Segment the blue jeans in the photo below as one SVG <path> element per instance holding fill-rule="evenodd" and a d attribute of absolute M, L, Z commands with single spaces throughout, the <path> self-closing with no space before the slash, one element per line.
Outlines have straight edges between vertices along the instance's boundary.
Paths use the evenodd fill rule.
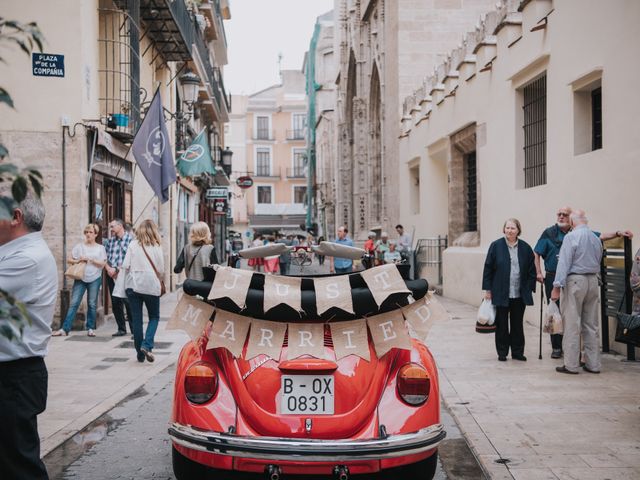
<path fill-rule="evenodd" d="M 86 290 L 87 292 L 88 307 L 86 325 L 86 329 L 95 329 L 97 305 L 97 301 L 102 281 L 102 275 L 93 281 L 89 283 L 79 280 L 74 280 L 71 297 L 71 302 L 67 314 L 63 323 L 62 328 L 67 333 L 70 331 L 78 309 Z"/>
<path fill-rule="evenodd" d="M 341 268 L 339 267 L 335 267 L 334 269 L 336 274 L 353 273 L 353 269 L 351 265 L 350 267 Z"/>
<path fill-rule="evenodd" d="M 135 349 L 139 353 L 142 348 L 152 352 L 154 345 L 154 338 L 158 326 L 160 314 L 160 297 L 151 295 L 138 293 L 129 288 L 126 292 L 130 304 L 131 312 L 131 318 Z M 146 306 L 149 318 L 147 328 L 143 339 L 143 304 Z"/>

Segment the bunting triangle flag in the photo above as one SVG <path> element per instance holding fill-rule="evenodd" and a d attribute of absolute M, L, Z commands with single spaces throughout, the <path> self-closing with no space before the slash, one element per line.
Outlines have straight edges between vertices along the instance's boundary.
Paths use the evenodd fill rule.
<path fill-rule="evenodd" d="M 188 148 L 181 155 L 177 163 L 178 171 L 181 177 L 190 177 L 199 175 L 203 173 L 208 173 L 214 175 L 216 172 L 204 128 L 196 137 Z"/>

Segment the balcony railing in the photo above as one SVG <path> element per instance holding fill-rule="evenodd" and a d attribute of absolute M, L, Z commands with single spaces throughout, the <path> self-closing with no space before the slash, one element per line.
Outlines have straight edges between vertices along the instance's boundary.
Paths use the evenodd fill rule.
<path fill-rule="evenodd" d="M 267 129 L 257 129 L 256 131 L 255 129 L 252 139 L 255 140 L 264 140 L 273 141 L 274 139 L 272 132 Z"/>
<path fill-rule="evenodd" d="M 296 167 L 292 168 L 288 168 L 286 169 L 286 173 L 288 178 L 306 178 L 306 168 L 302 167 Z"/>
<path fill-rule="evenodd" d="M 286 134 L 287 136 L 287 140 L 305 140 L 305 130 L 303 129 L 296 129 L 292 130 L 287 130 Z"/>

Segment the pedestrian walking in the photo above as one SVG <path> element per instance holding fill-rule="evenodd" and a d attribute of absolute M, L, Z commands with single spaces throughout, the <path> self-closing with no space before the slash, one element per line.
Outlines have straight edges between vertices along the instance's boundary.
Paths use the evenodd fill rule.
<path fill-rule="evenodd" d="M 21 336 L 8 318 L 0 318 L 0 326 L 3 332 L 10 331 L 17 337 L 11 340 L 0 333 L 0 477 L 7 479 L 47 480 L 48 476 L 45 466 L 40 458 L 40 441 L 36 417 L 46 409 L 48 374 L 44 359 L 47 353 L 58 288 L 58 274 L 55 260 L 41 233 L 45 215 L 45 208 L 40 200 L 28 192 L 26 199 L 12 209 L 12 219 L 0 220 L 0 288 L 24 304 L 30 319 L 25 325 Z"/>
<path fill-rule="evenodd" d="M 218 259 L 215 249 L 211 243 L 211 233 L 208 224 L 204 222 L 196 222 L 190 228 L 189 241 L 183 248 L 176 262 L 174 269 L 174 273 L 179 274 L 184 270 L 187 278 L 200 281 L 204 280 L 204 276 L 203 267 L 213 264 L 218 264 Z"/>
<path fill-rule="evenodd" d="M 510 218 L 504 223 L 503 230 L 504 236 L 491 243 L 484 265 L 482 287 L 485 292 L 485 298 L 491 300 L 496 309 L 496 323 L 495 343 L 499 361 L 506 361 L 510 349 L 513 360 L 527 361 L 524 354 L 525 342 L 523 326 L 523 318 L 526 305 L 533 305 L 533 297 L 532 293 L 535 289 L 536 277 L 533 252 L 529 244 L 519 238 L 522 232 L 520 222 L 514 218 Z"/>
<path fill-rule="evenodd" d="M 279 266 L 281 275 L 288 275 L 291 262 L 291 253 L 289 249 L 286 251 L 279 255 Z M 277 243 L 283 244 L 288 247 L 292 246 L 292 240 L 291 236 L 284 237 L 280 234 L 277 234 L 276 244 Z"/>
<path fill-rule="evenodd" d="M 114 219 L 109 224 L 109 228 L 111 236 L 103 241 L 107 257 L 107 265 L 104 267 L 107 274 L 107 285 L 110 291 L 112 311 L 117 324 L 117 330 L 112 336 L 116 337 L 126 335 L 126 325 L 128 322 L 131 330 L 131 313 L 128 299 L 115 296 L 113 294 L 116 280 L 120 271 L 130 243 L 133 237 L 130 231 L 126 231 L 124 221 L 120 219 Z"/>
<path fill-rule="evenodd" d="M 261 258 L 250 258 L 248 261 L 248 266 L 253 268 L 254 271 L 259 272 L 261 271 L 261 267 L 264 263 L 264 260 Z M 262 235 L 257 233 L 254 237 L 251 247 L 259 247 L 264 245 L 263 239 Z"/>
<path fill-rule="evenodd" d="M 107 260 L 107 256 L 104 246 L 96 242 L 100 227 L 96 224 L 91 223 L 84 227 L 84 241 L 75 245 L 72 251 L 70 263 L 76 264 L 81 263 L 85 264 L 83 278 L 74 280 L 69 308 L 61 328 L 51 335 L 56 336 L 67 336 L 72 327 L 76 314 L 85 292 L 87 293 L 87 307 L 86 324 L 87 336 L 95 337 L 96 320 L 98 296 L 102 282 L 102 272 Z"/>
<path fill-rule="evenodd" d="M 584 346 L 585 363 L 584 370 L 591 373 L 599 373 L 601 368 L 600 352 L 598 346 L 598 308 L 599 288 L 598 277 L 602 255 L 602 244 L 588 227 L 588 220 L 583 210 L 574 210 L 570 216 L 572 231 L 565 236 L 559 255 L 558 265 L 550 299 L 555 301 L 561 298 L 561 311 L 564 324 L 563 348 L 564 354 L 564 365 L 556 368 L 559 373 L 577 374 L 580 362 L 580 339 L 581 333 Z"/>
<path fill-rule="evenodd" d="M 353 261 L 350 259 L 335 257 L 330 257 L 330 273 L 349 273 L 353 271 Z M 340 226 L 337 231 L 337 237 L 334 241 L 334 243 L 353 247 L 353 240 L 348 237 L 348 228 L 345 226 Z"/>
<path fill-rule="evenodd" d="M 325 259 L 325 255 L 317 255 L 318 261 L 320 266 L 324 265 Z M 318 245 L 325 241 L 325 239 L 323 236 L 319 236 L 321 237 L 318 237 Z"/>
<path fill-rule="evenodd" d="M 160 314 L 161 279 L 164 274 L 164 261 L 160 236 L 155 223 L 148 219 L 141 222 L 135 233 L 136 238 L 131 243 L 127 251 L 122 267 L 125 273 L 125 289 L 131 308 L 134 344 L 139 362 L 148 361 L 152 363 L 155 359 L 153 353 L 155 335 L 158 325 Z M 143 337 L 143 305 L 147 307 L 148 323 Z"/>

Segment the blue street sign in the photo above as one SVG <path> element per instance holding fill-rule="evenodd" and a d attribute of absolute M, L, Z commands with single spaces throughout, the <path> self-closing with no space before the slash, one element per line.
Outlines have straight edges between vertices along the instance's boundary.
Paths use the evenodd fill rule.
<path fill-rule="evenodd" d="M 58 54 L 36 53 L 32 53 L 32 72 L 34 76 L 57 77 L 64 77 L 64 55 Z"/>

